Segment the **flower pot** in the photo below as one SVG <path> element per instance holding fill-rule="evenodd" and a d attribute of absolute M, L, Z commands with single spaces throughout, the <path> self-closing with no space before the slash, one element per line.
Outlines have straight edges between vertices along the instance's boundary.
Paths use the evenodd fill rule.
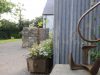
<path fill-rule="evenodd" d="M 34 57 L 34 58 L 29 57 L 28 59 L 27 57 L 27 63 L 28 71 L 31 73 L 50 73 L 52 68 L 53 62 L 52 64 L 52 59 L 46 59 Z"/>

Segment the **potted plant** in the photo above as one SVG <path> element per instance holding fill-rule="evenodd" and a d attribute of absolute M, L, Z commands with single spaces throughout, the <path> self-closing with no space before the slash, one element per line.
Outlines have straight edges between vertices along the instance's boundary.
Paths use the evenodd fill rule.
<path fill-rule="evenodd" d="M 39 45 L 35 44 L 31 47 L 33 48 L 30 48 L 30 53 L 28 59 L 27 57 L 27 61 L 28 71 L 32 73 L 32 72 L 35 73 L 49 73 L 51 71 L 53 62 L 52 60 L 53 50 L 52 52 L 53 48 L 52 40 L 51 39 L 47 39 L 47 40 L 41 42 Z"/>

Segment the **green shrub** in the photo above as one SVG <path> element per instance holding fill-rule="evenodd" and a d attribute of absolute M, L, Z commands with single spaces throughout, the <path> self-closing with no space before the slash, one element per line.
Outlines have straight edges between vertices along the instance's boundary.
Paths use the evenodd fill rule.
<path fill-rule="evenodd" d="M 2 31 L 0 31 L 0 39 L 7 39 L 8 38 L 7 33 L 6 33 Z"/>
<path fill-rule="evenodd" d="M 100 58 L 100 51 L 95 51 L 97 50 L 93 51 L 90 53 L 91 61 L 93 62 L 98 58 Z"/>
<path fill-rule="evenodd" d="M 11 34 L 11 37 L 15 37 L 13 38 L 17 39 L 22 37 L 20 33 L 14 33 L 16 34 Z"/>

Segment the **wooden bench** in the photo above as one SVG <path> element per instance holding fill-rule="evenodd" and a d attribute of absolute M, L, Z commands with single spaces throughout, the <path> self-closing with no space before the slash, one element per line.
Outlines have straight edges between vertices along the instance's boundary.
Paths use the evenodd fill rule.
<path fill-rule="evenodd" d="M 52 71 L 50 75 L 92 75 L 90 73 L 84 70 L 70 70 L 70 66 L 67 64 L 56 64 Z M 100 75 L 100 69 L 98 73 L 97 75 Z"/>

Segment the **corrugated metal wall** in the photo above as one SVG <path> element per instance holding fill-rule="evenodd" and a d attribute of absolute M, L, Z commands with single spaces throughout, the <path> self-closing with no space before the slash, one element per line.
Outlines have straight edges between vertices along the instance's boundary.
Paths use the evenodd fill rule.
<path fill-rule="evenodd" d="M 89 43 L 86 43 L 82 40 L 80 38 L 77 32 L 77 22 L 80 16 L 88 9 L 89 9 L 93 1 L 97 2 L 100 1 L 100 0 L 55 0 L 55 4 L 54 19 L 54 64 L 61 64 L 68 63 L 68 56 L 70 52 L 73 52 L 73 56 L 76 63 L 82 63 L 82 50 L 81 50 L 83 43 L 86 45 Z M 96 37 L 99 37 L 99 31 L 100 29 L 98 29 L 100 25 L 100 16 L 98 17 L 96 17 L 98 13 L 99 16 L 100 14 L 99 10 L 100 12 L 100 7 L 99 7 L 96 9 L 84 18 L 81 24 L 81 31 L 82 31 L 84 36 L 89 39 L 91 38 L 90 36 L 94 37 L 93 36 L 95 33 Z"/>

